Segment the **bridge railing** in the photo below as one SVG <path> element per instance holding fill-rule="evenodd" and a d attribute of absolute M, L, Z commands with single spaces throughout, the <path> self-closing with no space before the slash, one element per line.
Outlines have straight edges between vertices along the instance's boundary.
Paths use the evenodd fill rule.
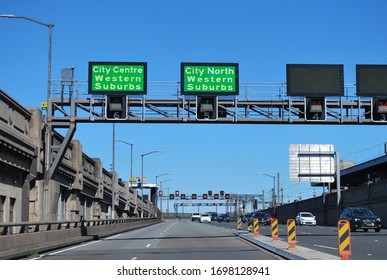
<path fill-rule="evenodd" d="M 145 221 L 150 220 L 155 220 L 155 218 L 136 218 L 108 219 L 91 220 L 65 221 L 41 222 L 20 222 L 0 223 L 0 235 L 23 234 L 36 232 L 51 231 L 67 229 L 75 229 L 83 227 L 94 227 L 133 222 Z"/>
<path fill-rule="evenodd" d="M 124 219 L 88 220 L 75 221 L 43 222 L 28 222 L 0 223 L 0 259 L 12 259 L 25 257 L 47 251 L 54 250 L 59 248 L 97 239 L 108 236 L 161 222 L 160 218 L 128 218 Z"/>

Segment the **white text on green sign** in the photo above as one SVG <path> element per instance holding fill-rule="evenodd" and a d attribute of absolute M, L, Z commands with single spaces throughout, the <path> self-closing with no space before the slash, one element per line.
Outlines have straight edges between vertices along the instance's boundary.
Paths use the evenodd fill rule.
<path fill-rule="evenodd" d="M 125 63 L 96 63 L 90 62 L 89 67 L 89 93 L 146 93 L 146 64 L 144 63 L 133 64 Z"/>
<path fill-rule="evenodd" d="M 236 64 L 231 65 L 227 65 L 219 64 L 218 65 L 212 64 L 211 65 L 182 63 L 182 82 L 183 84 L 182 93 L 185 94 L 211 93 L 218 94 L 238 94 L 238 68 Z"/>

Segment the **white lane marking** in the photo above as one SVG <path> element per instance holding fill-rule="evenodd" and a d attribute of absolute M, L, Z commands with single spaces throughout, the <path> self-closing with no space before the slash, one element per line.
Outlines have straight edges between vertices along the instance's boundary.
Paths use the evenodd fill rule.
<path fill-rule="evenodd" d="M 109 236 L 111 237 L 104 238 L 104 240 L 107 240 L 115 238 L 122 235 L 123 234 L 116 234 L 118 235 Z"/>
<path fill-rule="evenodd" d="M 313 246 L 323 248 L 335 250 L 339 249 L 338 248 L 330 247 L 327 246 L 314 244 Z"/>
<path fill-rule="evenodd" d="M 47 255 L 51 255 L 50 256 L 65 252 L 71 250 L 86 246 L 94 244 L 100 242 L 100 240 L 96 241 L 95 241 L 88 243 L 77 246 L 72 247 L 58 251 L 51 253 L 47 254 Z"/>
<path fill-rule="evenodd" d="M 136 260 L 137 258 L 138 257 L 134 257 L 130 260 Z"/>
<path fill-rule="evenodd" d="M 146 247 L 147 248 L 151 246 L 151 244 L 147 244 Z"/>

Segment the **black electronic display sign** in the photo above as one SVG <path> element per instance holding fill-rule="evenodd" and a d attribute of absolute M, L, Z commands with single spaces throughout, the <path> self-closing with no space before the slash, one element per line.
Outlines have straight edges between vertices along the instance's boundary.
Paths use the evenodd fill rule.
<path fill-rule="evenodd" d="M 372 97 L 379 96 L 377 97 L 383 96 L 387 96 L 387 65 L 356 65 L 356 92 L 357 96 L 368 96 Z"/>
<path fill-rule="evenodd" d="M 344 96 L 344 90 L 343 65 L 339 64 L 287 64 L 287 95 L 290 96 L 323 97 L 330 96 Z"/>

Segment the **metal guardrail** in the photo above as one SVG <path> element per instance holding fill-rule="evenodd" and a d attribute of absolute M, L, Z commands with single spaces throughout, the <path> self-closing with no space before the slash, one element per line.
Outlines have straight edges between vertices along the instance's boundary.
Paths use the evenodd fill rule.
<path fill-rule="evenodd" d="M 0 223 L 0 236 L 6 235 L 19 234 L 23 234 L 37 232 L 50 231 L 66 229 L 74 229 L 84 227 L 94 227 L 108 225 L 119 224 L 131 222 L 150 220 L 155 218 L 142 218 L 144 219 L 136 218 L 127 218 L 125 219 L 114 219 L 92 220 L 70 221 L 37 222 L 20 222 Z"/>

